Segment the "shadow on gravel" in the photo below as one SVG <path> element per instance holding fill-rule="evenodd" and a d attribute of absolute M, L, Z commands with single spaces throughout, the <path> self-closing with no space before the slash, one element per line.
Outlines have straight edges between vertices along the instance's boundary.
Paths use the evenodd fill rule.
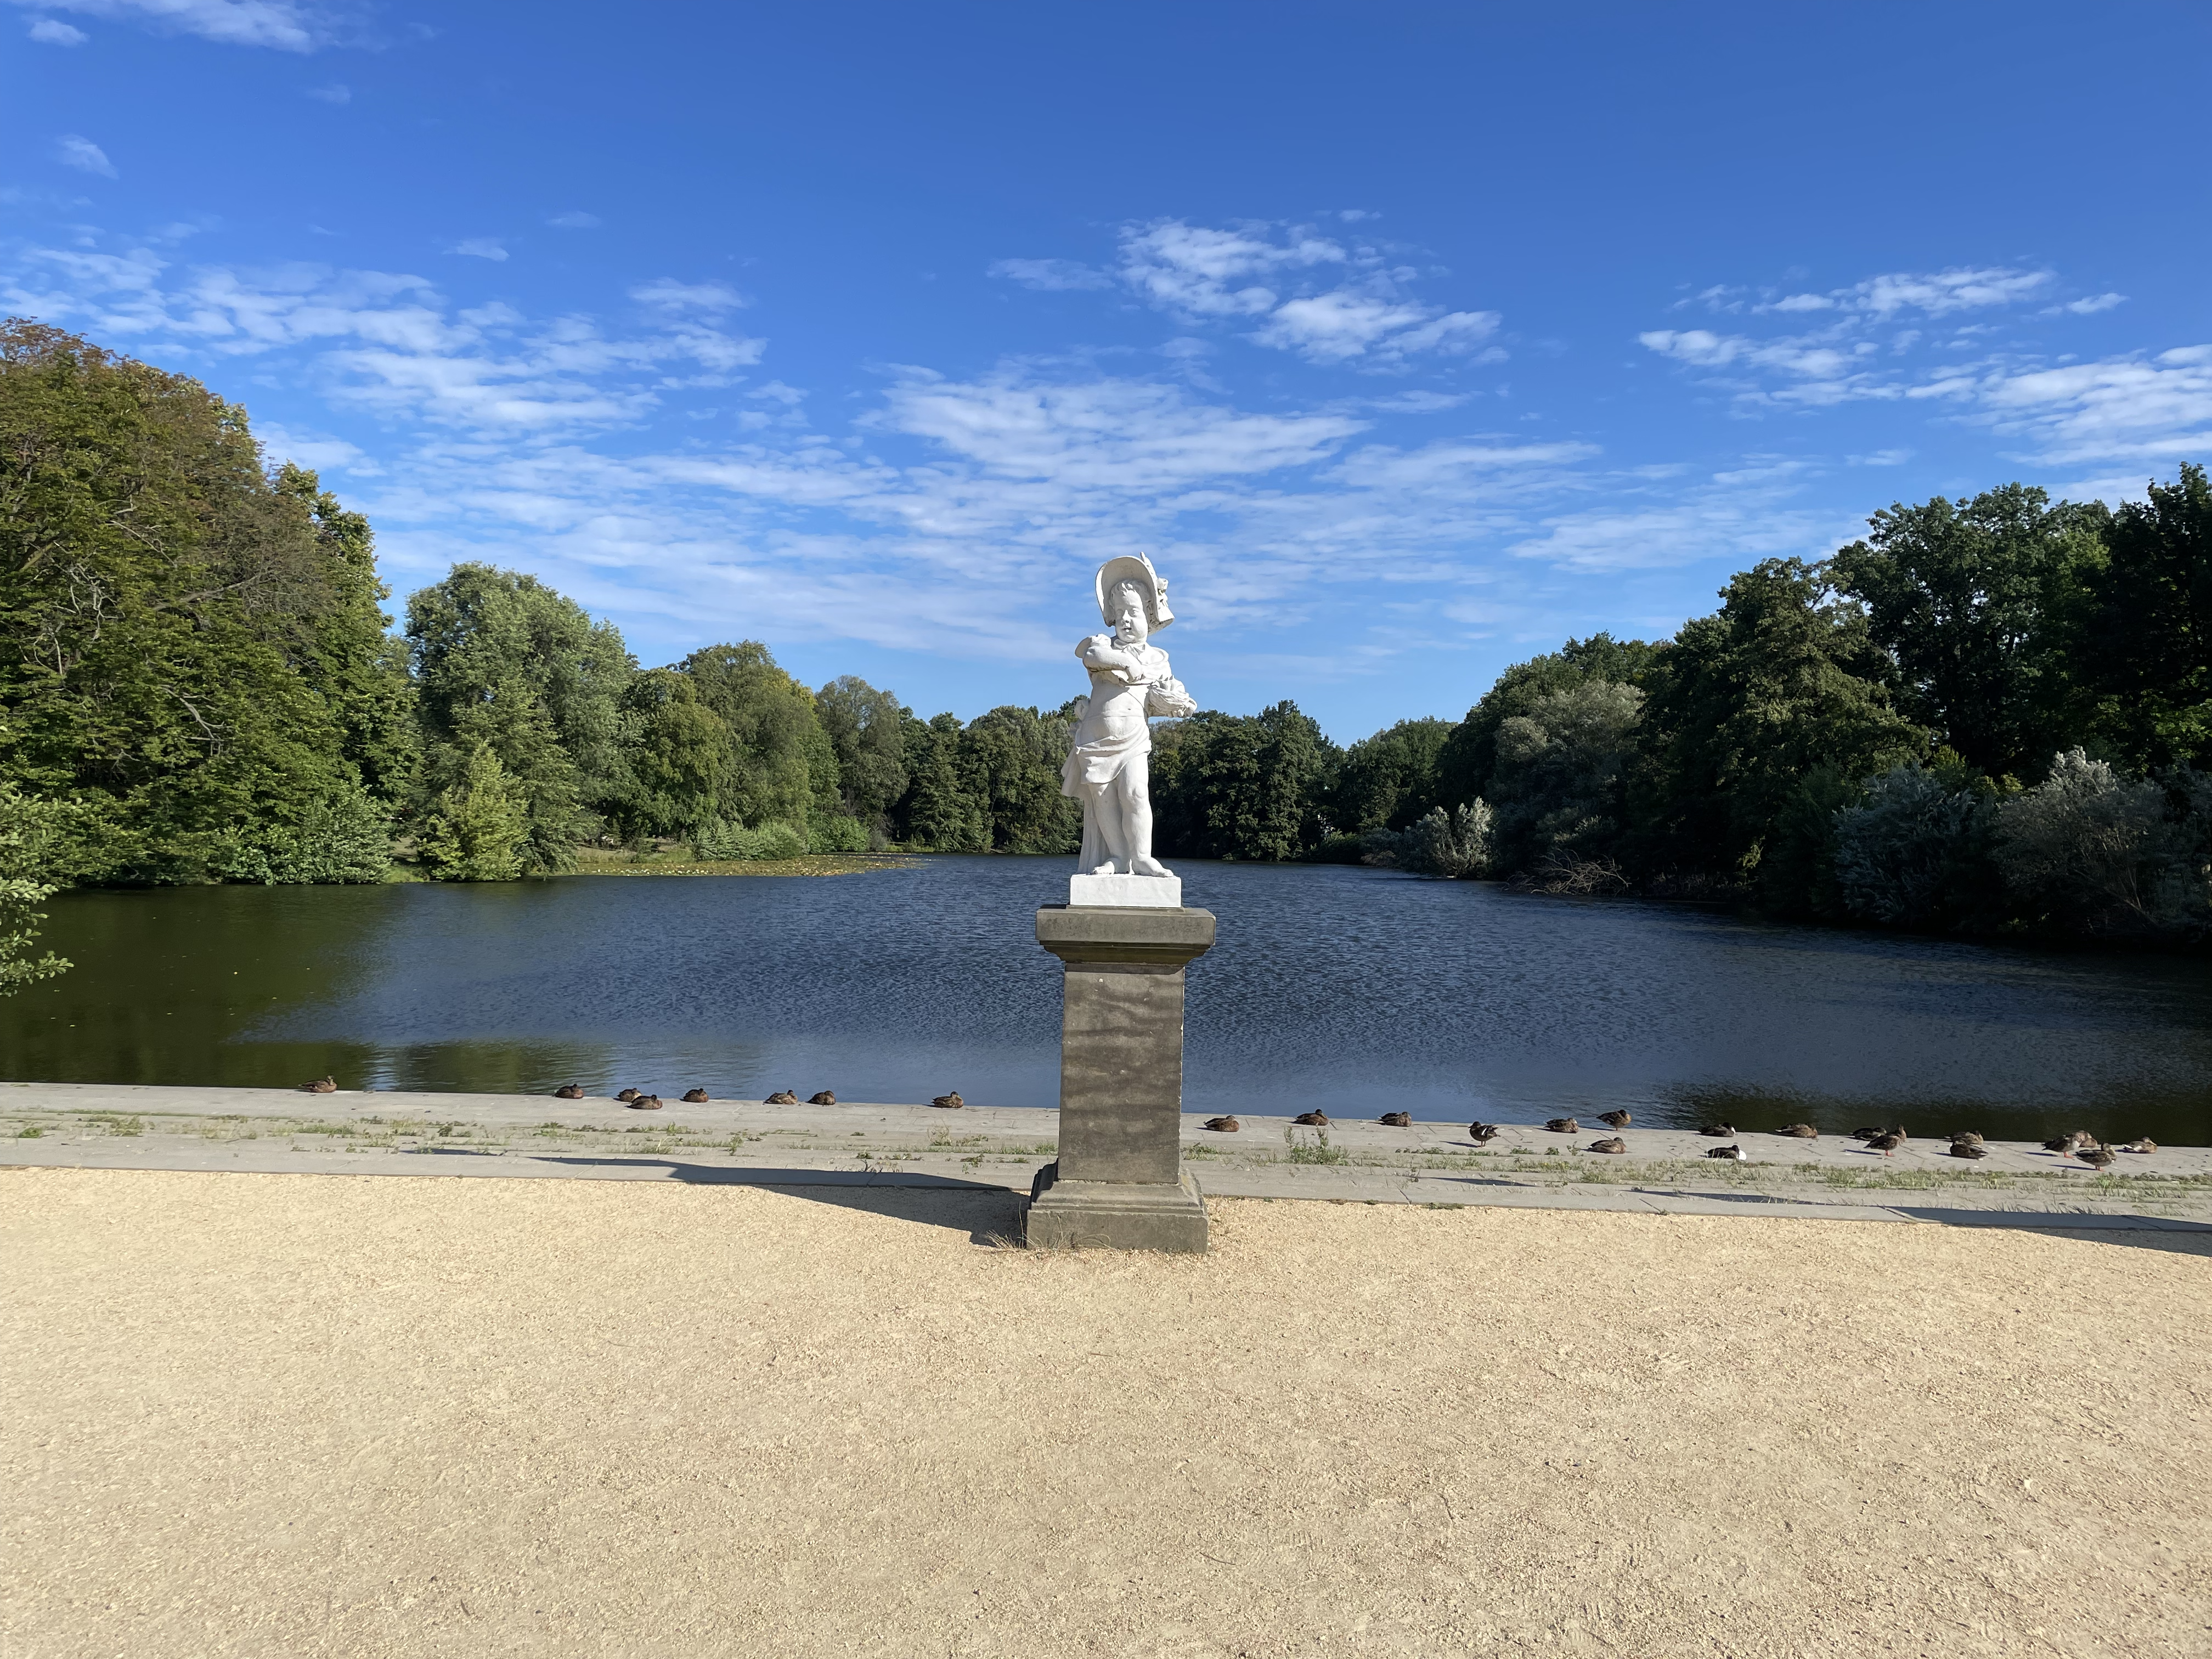
<path fill-rule="evenodd" d="M 1004 1185 L 921 1174 L 703 1165 L 657 1158 L 618 1158 L 540 1156 L 538 1162 L 587 1168 L 659 1169 L 680 1183 L 759 1188 L 863 1212 L 964 1232 L 974 1244 L 992 1244 L 1018 1237 L 1020 1195 Z"/>
<path fill-rule="evenodd" d="M 2122 1214 L 2094 1214 L 1947 1209 L 1892 1205 L 1887 1206 L 1913 1218 L 1960 1227 L 1994 1227 L 2031 1231 L 2093 1242 L 2212 1257 L 2212 1224 L 2171 1218 Z"/>

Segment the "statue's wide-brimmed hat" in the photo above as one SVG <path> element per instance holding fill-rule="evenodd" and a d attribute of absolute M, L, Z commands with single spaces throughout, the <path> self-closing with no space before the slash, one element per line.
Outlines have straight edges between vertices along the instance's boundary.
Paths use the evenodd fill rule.
<path fill-rule="evenodd" d="M 1168 603 L 1167 580 L 1158 574 L 1146 556 L 1139 555 L 1117 556 L 1104 562 L 1097 572 L 1096 588 L 1102 618 L 1110 625 L 1115 620 L 1109 603 L 1111 595 L 1124 580 L 1134 583 L 1145 599 L 1149 630 L 1155 633 L 1170 624 L 1175 618 Z"/>

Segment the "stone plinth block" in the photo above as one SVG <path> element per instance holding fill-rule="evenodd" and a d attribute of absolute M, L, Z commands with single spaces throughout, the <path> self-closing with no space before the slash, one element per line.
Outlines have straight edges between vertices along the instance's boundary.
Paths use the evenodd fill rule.
<path fill-rule="evenodd" d="M 1039 942 L 1064 963 L 1062 1072 L 1058 1161 L 1039 1176 L 1024 1222 L 1031 1243 L 1199 1251 L 1207 1248 L 1204 1201 L 1180 1160 L 1185 967 L 1214 942 L 1215 918 L 1200 909 L 1070 906 L 1037 912 Z"/>
<path fill-rule="evenodd" d="M 1069 907 L 1104 907 L 1182 908 L 1182 891 L 1179 877 L 1152 877 L 1127 874 L 1102 876 L 1077 874 L 1070 878 Z"/>

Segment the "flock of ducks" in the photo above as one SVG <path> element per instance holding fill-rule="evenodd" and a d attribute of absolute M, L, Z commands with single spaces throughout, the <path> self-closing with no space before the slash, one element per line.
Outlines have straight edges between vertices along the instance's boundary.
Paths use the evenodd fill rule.
<path fill-rule="evenodd" d="M 2128 1143 L 2106 1143 L 2087 1130 L 2044 1140 L 2043 1150 L 2100 1171 L 2117 1162 L 2118 1153 L 2146 1155 L 2157 1152 L 2157 1142 L 2146 1136 Z M 1901 1125 L 1865 1127 L 1851 1132 L 1865 1150 L 1890 1158 L 1911 1139 Z M 1698 1134 L 1730 1142 L 1706 1151 L 1707 1158 L 1741 1162 L 1748 1158 L 1734 1125 L 1723 1121 L 1700 1126 Z M 1979 1133 L 1962 1130 L 1948 1135 L 1948 1156 L 1970 1160 L 1985 1158 L 1990 1150 Z M 660 1109 L 666 1103 L 657 1095 L 627 1087 L 614 1097 L 633 1110 Z M 1821 1132 L 1810 1122 L 1796 1122 L 1771 1132 L 1780 1138 L 1817 1139 Z M 1617 1135 L 1595 1139 L 1585 1149 L 1592 1153 L 1619 1155 L 1628 1152 L 1626 1141 Z M 1542 1128 L 1554 1134 L 1578 1135 L 1582 1126 L 1575 1117 L 1557 1117 L 1546 1121 Z M 1479 1146 L 1496 1138 L 1503 1126 L 1478 1121 L 1469 1125 L 1469 1137 Z M 1243 1126 L 1234 1115 L 1206 1119 L 1202 1128 L 1213 1133 L 1239 1133 Z M 1334 1122 L 1326 1112 L 1316 1109 L 1296 1115 L 1291 1121 L 1303 1127 L 1328 1127 Z M 1632 1121 L 1630 1111 L 1613 1110 L 1598 1115 L 1595 1121 L 1614 1129 L 1627 1128 Z M 335 1092 L 338 1086 L 331 1075 L 300 1085 L 301 1091 L 317 1094 Z M 1384 1127 L 1411 1128 L 1410 1114 L 1390 1110 L 1376 1120 Z M 933 1097 L 931 1107 L 957 1110 L 967 1103 L 957 1091 Z M 553 1097 L 568 1102 L 586 1098 L 582 1087 L 571 1082 L 552 1091 Z M 794 1091 L 780 1090 L 765 1097 L 766 1105 L 799 1104 Z M 684 1103 L 708 1103 L 712 1098 L 704 1088 L 694 1086 L 680 1097 Z M 806 1104 L 824 1106 L 838 1104 L 835 1093 L 824 1089 L 809 1097 Z"/>

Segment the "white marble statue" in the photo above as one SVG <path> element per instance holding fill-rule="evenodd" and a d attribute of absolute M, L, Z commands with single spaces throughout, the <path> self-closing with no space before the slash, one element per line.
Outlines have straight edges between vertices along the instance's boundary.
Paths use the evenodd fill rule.
<path fill-rule="evenodd" d="M 1063 793 L 1084 803 L 1084 834 L 1078 876 L 1175 878 L 1152 854 L 1152 817 L 1148 793 L 1149 716 L 1181 717 L 1194 713 L 1196 706 L 1170 672 L 1168 654 L 1149 640 L 1174 620 L 1167 601 L 1167 584 L 1142 555 L 1110 559 L 1097 573 L 1096 589 L 1102 617 L 1114 630 L 1085 637 L 1074 649 L 1091 677 L 1091 691 L 1063 769 Z M 1139 886 L 1108 902 L 1159 902 Z M 1162 890 L 1158 898 L 1179 904 L 1179 881 L 1171 899 Z"/>

